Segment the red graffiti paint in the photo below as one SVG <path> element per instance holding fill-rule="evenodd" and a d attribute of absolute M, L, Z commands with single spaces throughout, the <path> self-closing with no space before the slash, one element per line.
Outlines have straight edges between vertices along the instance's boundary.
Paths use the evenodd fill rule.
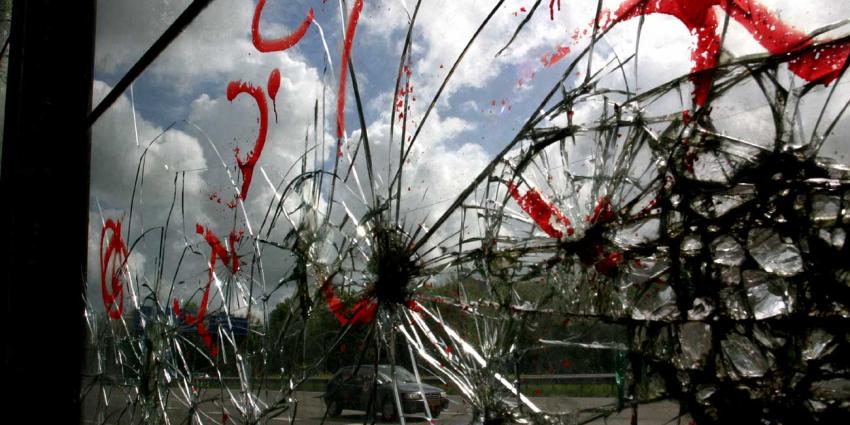
<path fill-rule="evenodd" d="M 266 98 L 262 88 L 252 85 L 251 83 L 239 81 L 231 81 L 227 87 L 227 99 L 232 102 L 240 93 L 246 93 L 252 96 L 255 100 L 260 114 L 259 119 L 259 132 L 253 150 L 250 151 L 244 161 L 239 156 L 238 147 L 236 150 L 236 156 L 237 164 L 243 177 L 242 188 L 241 186 L 240 197 L 244 200 L 246 199 L 253 175 L 254 168 L 262 152 L 266 140 L 268 129 L 268 114 Z"/>
<path fill-rule="evenodd" d="M 554 20 L 554 8 L 556 1 L 556 0 L 550 0 L 550 6 L 549 4 L 550 14 L 550 20 Z M 561 4 L 560 0 L 557 0 L 557 9 L 559 12 L 561 9 Z"/>
<path fill-rule="evenodd" d="M 563 236 L 563 232 L 553 225 L 559 225 L 566 229 L 568 236 L 574 235 L 574 229 L 570 221 L 559 209 L 543 198 L 541 194 L 535 189 L 529 189 L 524 195 L 520 196 L 519 192 L 513 183 L 509 183 L 508 190 L 511 195 L 525 212 L 535 221 L 542 230 L 550 236 L 559 239 Z"/>
<path fill-rule="evenodd" d="M 260 34 L 259 25 L 260 19 L 266 0 L 259 0 L 255 8 L 251 27 L 252 41 L 255 48 L 261 52 L 267 52 L 282 51 L 290 48 L 299 42 L 304 36 L 314 18 L 314 10 L 310 8 L 307 16 L 297 29 L 289 35 L 275 39 L 266 39 Z"/>
<path fill-rule="evenodd" d="M 208 279 L 200 305 L 199 310 L 197 314 L 198 320 L 201 320 L 205 315 L 208 302 L 210 286 L 212 281 L 217 259 L 221 259 L 224 263 L 229 265 L 234 264 L 238 264 L 238 258 L 232 261 L 230 254 L 215 234 L 210 229 L 206 229 L 199 224 L 196 227 L 196 232 L 203 235 L 205 240 L 211 249 L 211 254 L 209 262 L 209 268 Z M 232 250 L 236 248 L 231 247 Z"/>
<path fill-rule="evenodd" d="M 774 56 L 794 52 L 789 63 L 789 70 L 807 81 L 828 84 L 839 76 L 850 53 L 850 46 L 847 42 L 827 45 L 805 51 L 800 50 L 812 46 L 813 41 L 809 39 L 807 34 L 783 22 L 756 0 L 627 0 L 615 11 L 616 21 L 623 21 L 643 15 L 662 14 L 673 16 L 684 24 L 697 38 L 696 47 L 692 53 L 693 66 L 691 79 L 695 87 L 693 96 L 695 105 L 701 106 L 705 104 L 714 75 L 713 69 L 717 63 L 721 40 L 718 34 L 719 22 L 714 6 L 720 7 L 747 30 L 761 46 Z"/>
<path fill-rule="evenodd" d="M 242 233 L 231 232 L 228 239 L 230 246 L 230 252 L 226 249 L 219 239 L 210 229 L 206 228 L 199 224 L 196 224 L 196 233 L 203 235 L 205 240 L 211 249 L 208 278 L 200 304 L 198 311 L 195 315 L 184 311 L 183 318 L 186 324 L 190 326 L 196 326 L 199 334 L 205 344 L 210 350 L 212 356 L 216 358 L 218 351 L 218 347 L 212 342 L 212 338 L 203 321 L 205 317 L 209 299 L 209 293 L 214 274 L 216 263 L 218 258 L 231 269 L 232 273 L 236 273 L 239 268 L 239 257 L 235 250 L 235 243 L 242 237 Z M 180 316 L 180 308 L 178 299 L 173 299 L 173 309 L 176 315 Z"/>
<path fill-rule="evenodd" d="M 239 157 L 237 149 L 236 155 L 237 163 L 243 178 L 242 186 L 239 196 L 245 201 L 251 182 L 254 168 L 261 154 L 267 134 L 268 122 L 267 104 L 262 88 L 254 86 L 250 83 L 244 83 L 240 81 L 233 81 L 228 84 L 227 93 L 228 100 L 231 101 L 241 93 L 248 93 L 256 100 L 260 114 L 260 128 L 258 137 L 253 150 L 249 152 L 244 162 Z M 259 0 L 255 8 L 251 26 L 252 42 L 256 49 L 261 52 L 270 52 L 281 51 L 291 48 L 304 37 L 314 18 L 314 11 L 310 7 L 307 16 L 297 29 L 290 34 L 276 39 L 266 39 L 261 35 L 259 27 L 260 20 L 266 0 Z M 269 95 L 272 100 L 276 123 L 278 118 L 276 107 L 276 98 L 280 85 L 280 73 L 279 69 L 273 69 L 270 74 L 267 86 Z M 235 199 L 226 205 L 233 209 L 237 204 Z"/>
<path fill-rule="evenodd" d="M 217 355 L 219 350 L 218 345 L 214 343 L 212 339 L 212 335 L 203 322 L 204 321 L 200 321 L 194 324 L 197 327 L 198 333 L 202 340 L 204 344 L 210 351 L 210 355 L 215 358 Z M 188 313 L 185 317 L 191 317 Z"/>
<path fill-rule="evenodd" d="M 406 303 L 406 307 L 413 312 L 417 313 L 422 311 L 422 309 L 421 305 L 414 300 L 408 300 Z M 430 287 L 427 284 L 426 285 L 426 287 Z"/>
<path fill-rule="evenodd" d="M 368 324 L 373 320 L 377 310 L 378 304 L 372 299 L 361 299 L 350 309 L 347 308 L 339 297 L 335 294 L 331 280 L 327 279 L 320 289 L 326 300 L 329 310 L 342 326 L 364 324 Z"/>
<path fill-rule="evenodd" d="M 276 108 L 276 97 L 280 87 L 281 78 L 279 69 L 275 68 L 270 73 L 267 85 L 268 95 L 272 100 L 273 108 L 275 115 L 276 123 L 278 118 Z"/>
<path fill-rule="evenodd" d="M 562 59 L 566 57 L 571 51 L 569 47 L 565 46 L 559 46 L 554 53 L 546 53 L 540 60 L 544 67 L 551 67 Z"/>
<path fill-rule="evenodd" d="M 109 319 L 119 319 L 123 312 L 123 285 L 120 275 L 125 269 L 129 254 L 127 247 L 121 235 L 121 222 L 108 219 L 105 223 L 101 232 L 100 253 L 101 270 L 100 271 L 102 300 Z M 109 289 L 107 289 L 107 273 L 109 277 Z M 111 233 L 107 240 L 107 232 Z"/>
<path fill-rule="evenodd" d="M 340 71 L 337 112 L 337 138 L 342 139 L 345 130 L 344 117 L 345 99 L 348 65 L 351 53 L 351 49 L 356 30 L 357 23 L 363 6 L 363 0 L 356 0 L 348 20 L 344 42 Z M 341 142 L 338 142 L 338 156 L 341 156 Z"/>

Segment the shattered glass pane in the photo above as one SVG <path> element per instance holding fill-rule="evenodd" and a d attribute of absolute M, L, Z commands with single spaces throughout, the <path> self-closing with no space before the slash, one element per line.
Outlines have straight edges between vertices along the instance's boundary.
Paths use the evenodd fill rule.
<path fill-rule="evenodd" d="M 834 336 L 825 331 L 820 329 L 815 329 L 808 336 L 802 352 L 804 359 L 809 360 L 814 360 L 819 359 L 831 353 L 835 347 L 832 343 Z"/>
<path fill-rule="evenodd" d="M 850 4 L 823 1 L 729 0 L 417 1 L 218 0 L 211 2 L 92 127 L 92 174 L 87 302 L 87 360 L 81 396 L 86 423 L 316 423 L 429 422 L 497 424 L 641 423 L 846 423 L 850 418 L 848 381 L 850 258 L 845 238 L 850 219 L 847 126 Z M 99 1 L 94 104 L 105 98 L 136 60 L 193 1 Z"/>
<path fill-rule="evenodd" d="M 715 253 L 714 262 L 718 264 L 732 266 L 740 266 L 744 261 L 744 251 L 740 244 L 727 234 L 714 240 L 713 245 L 713 249 Z"/>
<path fill-rule="evenodd" d="M 766 373 L 770 366 L 768 360 L 755 344 L 745 336 L 734 334 L 730 334 L 725 340 L 721 341 L 721 345 L 724 358 L 727 363 L 727 368 L 732 376 L 750 378 L 762 377 Z"/>
<path fill-rule="evenodd" d="M 696 369 L 704 366 L 705 360 L 711 349 L 711 329 L 710 325 L 696 322 L 689 322 L 682 325 L 679 330 L 679 334 L 681 350 L 681 357 L 679 357 L 681 367 L 691 369 Z"/>
<path fill-rule="evenodd" d="M 757 320 L 787 314 L 793 311 L 794 303 L 794 298 L 793 289 L 790 289 L 786 281 L 780 278 L 775 278 L 764 272 L 747 270 L 743 272 L 743 277 L 750 308 Z"/>
<path fill-rule="evenodd" d="M 748 244 L 750 253 L 756 261 L 765 271 L 776 274 L 780 276 L 792 276 L 801 272 L 803 269 L 802 259 L 798 248 L 792 244 L 782 242 L 779 235 L 771 231 L 763 229 L 754 229 L 749 232 Z"/>

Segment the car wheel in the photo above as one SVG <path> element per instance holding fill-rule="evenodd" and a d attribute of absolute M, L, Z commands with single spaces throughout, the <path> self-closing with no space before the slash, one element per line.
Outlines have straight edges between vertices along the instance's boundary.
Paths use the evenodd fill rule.
<path fill-rule="evenodd" d="M 332 417 L 336 417 L 340 416 L 342 410 L 341 406 L 337 400 L 331 399 L 327 401 L 327 412 L 328 416 Z"/>
<path fill-rule="evenodd" d="M 395 420 L 396 416 L 396 412 L 395 407 L 391 400 L 385 400 L 382 405 L 381 416 L 384 421 L 391 421 Z"/>

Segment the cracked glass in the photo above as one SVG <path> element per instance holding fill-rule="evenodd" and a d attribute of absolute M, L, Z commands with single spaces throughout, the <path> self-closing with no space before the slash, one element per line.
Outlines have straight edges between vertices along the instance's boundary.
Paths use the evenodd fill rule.
<path fill-rule="evenodd" d="M 99 1 L 93 103 L 101 102 L 164 31 L 196 4 L 209 3 L 92 125 L 92 152 L 86 357 L 80 394 L 85 423 L 477 423 L 484 424 L 843 423 L 850 419 L 850 272 L 845 238 L 850 219 L 846 67 L 850 53 L 850 5 L 835 1 L 721 0 L 416 1 L 220 0 L 210 1 Z"/>

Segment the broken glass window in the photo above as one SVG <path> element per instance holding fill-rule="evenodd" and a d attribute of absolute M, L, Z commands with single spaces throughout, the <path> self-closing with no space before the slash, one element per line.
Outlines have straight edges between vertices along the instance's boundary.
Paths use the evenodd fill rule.
<path fill-rule="evenodd" d="M 95 101 L 106 100 L 139 55 L 197 4 L 209 3 L 143 73 L 123 91 L 93 126 L 92 197 L 87 294 L 88 354 L 82 396 L 85 420 L 100 423 L 216 423 L 438 421 L 494 424 L 521 423 L 690 422 L 840 423 L 848 419 L 848 321 L 847 213 L 849 172 L 845 111 L 850 98 L 845 75 L 850 48 L 849 6 L 832 2 L 632 0 L 523 2 L 242 0 L 137 2 L 100 1 Z"/>

